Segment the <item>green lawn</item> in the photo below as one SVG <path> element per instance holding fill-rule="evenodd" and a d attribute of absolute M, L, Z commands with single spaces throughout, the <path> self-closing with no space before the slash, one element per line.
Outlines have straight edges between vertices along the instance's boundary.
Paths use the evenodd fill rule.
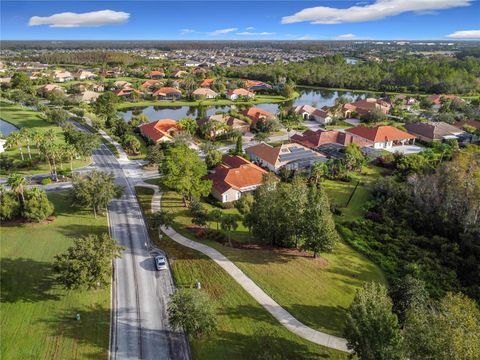
<path fill-rule="evenodd" d="M 344 213 L 337 220 L 352 220 L 357 217 L 362 217 L 364 210 L 365 203 L 370 199 L 371 183 L 381 175 L 382 171 L 387 171 L 376 166 L 365 166 L 363 169 L 361 174 L 357 173 L 352 173 L 352 181 L 348 182 L 344 182 L 331 180 L 326 180 L 322 183 L 331 202 Z M 357 184 L 357 182 L 360 182 L 348 206 L 346 206 L 349 199 Z"/>
<path fill-rule="evenodd" d="M 314 328 L 335 335 L 341 335 L 345 320 L 346 310 L 353 300 L 356 290 L 366 281 L 372 281 L 385 282 L 385 278 L 379 268 L 366 258 L 341 242 L 332 254 L 322 254 L 321 260 L 315 260 L 310 256 L 294 255 L 286 251 L 259 250 L 231 248 L 214 241 L 206 240 L 199 240 L 217 249 L 233 261 L 274 299 L 301 321 Z M 170 191 L 164 191 L 162 197 L 162 208 L 166 211 L 176 213 L 174 228 L 184 235 L 194 239 L 194 235 L 185 228 L 192 224 L 188 211 L 182 204 L 181 198 L 177 193 Z M 250 238 L 248 231 L 240 223 L 238 229 L 232 235 L 232 239 L 245 242 Z M 210 227 L 214 228 L 216 224 L 211 223 Z M 233 208 L 227 212 L 236 212 Z M 359 192 L 359 199 L 364 195 Z"/>
<path fill-rule="evenodd" d="M 40 132 L 45 132 L 50 129 L 54 129 L 57 136 L 56 143 L 63 143 L 64 139 L 62 130 L 60 127 L 46 121 L 41 117 L 39 113 L 23 107 L 19 105 L 5 103 L 0 101 L 0 118 L 14 125 L 20 129 L 25 127 Z M 41 161 L 32 168 L 25 168 L 8 171 L 4 168 L 0 169 L 0 175 L 5 176 L 9 174 L 9 172 L 15 172 L 24 175 L 40 174 L 41 173 L 49 173 L 49 168 L 47 162 Z M 18 148 L 6 150 L 2 155 L 11 158 L 16 163 L 20 162 L 21 158 Z M 76 168 L 88 165 L 92 160 L 89 158 L 85 160 L 82 159 L 74 160 L 73 167 Z M 34 158 L 38 158 L 38 151 L 35 145 L 31 143 L 32 157 Z M 28 157 L 26 144 L 24 144 L 22 148 L 26 160 Z M 70 163 L 64 163 L 64 168 L 69 169 Z M 60 170 L 60 166 L 58 166 L 58 170 Z"/>
<path fill-rule="evenodd" d="M 197 106 L 201 105 L 208 106 L 242 105 L 251 105 L 265 103 L 279 103 L 291 100 L 279 95 L 257 95 L 254 99 L 247 101 L 232 101 L 228 99 L 218 99 L 196 100 L 178 100 L 174 101 L 168 100 L 142 100 L 135 102 L 123 102 L 117 105 L 117 110 L 123 110 L 136 107 L 141 107 L 154 106 L 161 107 L 184 106 Z M 299 95 L 297 92 L 296 94 L 293 98 Z"/>
<path fill-rule="evenodd" d="M 91 212 L 72 208 L 67 192 L 49 193 L 49 199 L 54 202 L 56 219 L 51 223 L 20 226 L 0 226 L 1 264 L 1 318 L 1 359 L 106 359 L 108 352 L 110 308 L 110 289 L 83 291 L 67 291 L 59 287 L 53 279 L 52 264 L 55 255 L 64 252 L 72 243 L 72 238 L 89 233 L 102 233 L 107 231 L 106 217 L 94 219 Z M 81 321 L 75 320 L 76 313 L 80 313 Z"/>
<path fill-rule="evenodd" d="M 251 359 L 262 351 L 270 354 L 269 358 L 296 359 L 346 359 L 346 354 L 319 346 L 300 338 L 290 332 L 282 326 L 229 276 L 221 267 L 204 255 L 198 252 L 180 245 L 164 236 L 162 240 L 158 240 L 158 232 L 150 228 L 150 237 L 155 241 L 157 246 L 163 249 L 167 252 L 173 271 L 177 287 L 192 286 L 197 280 L 201 282 L 203 288 L 214 299 L 217 309 L 218 331 L 211 335 L 201 339 L 189 339 L 193 359 Z M 137 191 L 142 207 L 149 214 L 153 190 L 139 187 Z"/>

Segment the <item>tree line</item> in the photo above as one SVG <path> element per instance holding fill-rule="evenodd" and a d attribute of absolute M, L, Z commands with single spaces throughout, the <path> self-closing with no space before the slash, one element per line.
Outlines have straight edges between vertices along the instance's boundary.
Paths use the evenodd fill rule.
<path fill-rule="evenodd" d="M 477 80 L 480 76 L 480 59 L 472 57 L 459 58 L 436 58 L 422 59 L 411 57 L 405 57 L 394 61 L 364 62 L 354 65 L 348 65 L 340 54 L 334 56 L 320 57 L 302 62 L 283 64 L 263 64 L 233 67 L 227 69 L 227 77 L 256 79 L 264 81 L 275 82 L 285 78 L 294 82 L 298 85 L 308 85 L 325 87 L 380 91 L 410 92 L 476 94 L 480 93 L 480 84 Z"/>
<path fill-rule="evenodd" d="M 380 179 L 375 183 L 373 191 L 374 200 L 369 203 L 365 219 L 343 224 L 340 228 L 344 238 L 356 248 L 366 253 L 380 265 L 390 279 L 394 280 L 405 275 L 414 273 L 427 284 L 427 288 L 434 297 L 440 297 L 447 291 L 461 291 L 476 300 L 480 300 L 480 153 L 478 146 L 471 145 L 464 149 L 453 152 L 451 161 L 445 161 L 446 155 L 442 160 L 442 155 L 430 161 L 420 158 L 420 164 L 414 160 L 405 162 L 403 168 L 395 175 Z"/>

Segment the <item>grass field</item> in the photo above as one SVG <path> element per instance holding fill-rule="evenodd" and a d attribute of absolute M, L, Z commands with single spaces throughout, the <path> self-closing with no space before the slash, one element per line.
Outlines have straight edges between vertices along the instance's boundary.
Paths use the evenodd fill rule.
<path fill-rule="evenodd" d="M 117 105 L 117 110 L 124 110 L 136 107 L 143 107 L 154 106 L 161 107 L 184 106 L 214 106 L 237 105 L 251 105 L 265 103 L 279 103 L 291 100 L 279 95 L 257 95 L 254 99 L 247 101 L 234 101 L 227 99 L 188 100 L 178 100 L 174 101 L 168 100 L 143 100 L 135 102 L 123 102 Z M 292 99 L 298 96 L 296 92 Z"/>
<path fill-rule="evenodd" d="M 102 233 L 107 231 L 106 218 L 102 217 L 95 219 L 90 212 L 72 208 L 66 192 L 49 194 L 49 199 L 54 202 L 56 218 L 52 223 L 20 226 L 0 226 L 1 264 L 1 359 L 106 359 L 108 352 L 110 309 L 110 289 L 83 291 L 66 291 L 59 287 L 53 279 L 52 264 L 55 255 L 64 252 L 72 243 L 72 238 L 89 233 Z M 81 321 L 75 320 L 76 313 L 80 313 Z"/>
<path fill-rule="evenodd" d="M 223 269 L 203 254 L 182 246 L 176 243 L 165 236 L 159 241 L 157 231 L 150 228 L 150 237 L 158 246 L 167 252 L 178 288 L 193 285 L 197 280 L 201 282 L 203 288 L 214 299 L 217 310 L 218 332 L 199 340 L 189 338 L 192 354 L 194 359 L 274 359 L 346 359 L 346 354 L 319 346 L 302 339 L 290 332 L 282 326 L 229 276 Z M 145 188 L 136 188 L 143 210 L 149 213 L 153 190 Z M 269 355 L 264 357 L 259 356 L 262 352 Z"/>
<path fill-rule="evenodd" d="M 356 290 L 366 281 L 385 282 L 385 278 L 379 268 L 366 258 L 341 242 L 332 254 L 322 254 L 321 261 L 313 259 L 310 255 L 303 256 L 283 251 L 259 250 L 232 248 L 210 240 L 199 240 L 223 253 L 233 261 L 274 299 L 301 321 L 314 328 L 337 336 L 342 334 L 347 309 L 354 297 Z M 181 198 L 177 193 L 170 191 L 164 191 L 162 197 L 162 208 L 166 211 L 176 213 L 174 228 L 186 237 L 194 238 L 193 234 L 185 228 L 193 223 L 187 209 L 183 207 Z M 232 239 L 245 242 L 251 237 L 246 228 L 240 223 L 238 229 L 232 235 Z M 344 189 L 335 189 L 339 196 L 350 192 Z M 359 206 L 352 201 L 352 214 L 357 211 Z M 355 196 L 361 199 L 366 195 L 360 190 Z M 215 223 L 210 223 L 211 228 L 215 227 Z M 235 208 L 226 212 L 236 212 Z M 212 208 L 207 204 L 207 208 Z"/>
<path fill-rule="evenodd" d="M 0 118 L 14 125 L 18 128 L 28 128 L 40 132 L 45 132 L 50 129 L 54 129 L 57 137 L 56 143 L 63 143 L 64 141 L 62 129 L 60 127 L 46 121 L 40 116 L 40 113 L 34 111 L 23 107 L 19 105 L 5 103 L 0 101 Z M 42 161 L 33 168 L 16 169 L 11 171 L 24 175 L 29 175 L 49 172 L 49 168 L 47 163 Z M 8 149 L 1 155 L 8 156 L 16 162 L 21 160 L 20 154 L 18 148 Z M 91 162 L 90 158 L 83 160 L 74 160 L 73 165 L 74 168 L 85 166 Z M 38 156 L 38 151 L 35 145 L 31 143 L 32 157 Z M 26 143 L 22 147 L 26 160 L 28 157 Z M 4 176 L 9 174 L 3 167 L 0 171 L 0 175 Z M 64 163 L 64 167 L 66 170 L 70 166 L 68 162 Z"/>

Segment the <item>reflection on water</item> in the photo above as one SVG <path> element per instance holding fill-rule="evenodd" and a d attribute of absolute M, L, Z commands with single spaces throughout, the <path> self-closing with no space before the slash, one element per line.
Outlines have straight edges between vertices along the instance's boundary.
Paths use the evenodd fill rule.
<path fill-rule="evenodd" d="M 7 136 L 11 133 L 15 131 L 18 131 L 18 128 L 11 124 L 1 119 L 0 120 L 0 131 L 3 136 Z"/>
<path fill-rule="evenodd" d="M 207 107 L 189 106 L 167 107 L 160 107 L 152 106 L 141 108 L 137 108 L 120 112 L 121 117 L 128 121 L 134 116 L 143 113 L 152 121 L 164 118 L 179 120 L 185 117 L 189 117 L 196 118 L 199 114 L 203 117 L 213 115 L 218 112 L 225 112 L 232 108 L 236 108 L 241 110 L 247 106 L 244 105 L 231 105 L 227 106 L 211 106 Z M 310 105 L 319 108 L 326 106 L 333 106 L 338 98 L 341 96 L 345 97 L 352 101 L 374 95 L 365 93 L 342 91 L 335 91 L 323 89 L 317 89 L 303 88 L 299 87 L 300 96 L 294 100 L 283 103 L 284 106 L 293 106 Z M 255 106 L 264 110 L 274 113 L 278 111 L 279 103 L 256 104 Z"/>

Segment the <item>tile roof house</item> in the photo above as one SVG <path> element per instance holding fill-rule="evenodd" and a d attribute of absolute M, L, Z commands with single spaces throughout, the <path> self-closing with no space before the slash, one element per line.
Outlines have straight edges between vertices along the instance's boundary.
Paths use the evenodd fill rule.
<path fill-rule="evenodd" d="M 360 115 L 364 115 L 376 109 L 381 110 L 384 114 L 388 114 L 391 108 L 391 104 L 384 100 L 380 99 L 370 98 L 366 98 L 368 99 L 360 100 L 355 102 L 344 104 L 342 107 L 342 112 L 344 117 L 350 117 L 354 111 Z"/>
<path fill-rule="evenodd" d="M 370 146 L 376 149 L 389 149 L 395 146 L 414 144 L 416 136 L 391 126 L 378 126 L 370 128 L 362 126 L 346 129 L 345 132 L 353 137 L 355 141 L 365 141 L 366 145 L 364 146 Z"/>
<path fill-rule="evenodd" d="M 173 100 L 180 99 L 182 95 L 181 91 L 172 87 L 162 87 L 154 92 L 152 95 L 155 98 L 162 100 Z"/>
<path fill-rule="evenodd" d="M 116 89 L 127 88 L 133 87 L 132 86 L 132 84 L 130 82 L 122 80 L 117 80 L 119 81 L 115 81 L 113 84 Z"/>
<path fill-rule="evenodd" d="M 197 121 L 198 125 L 201 127 L 205 125 L 211 121 L 216 121 L 223 124 L 227 125 L 230 130 L 237 131 L 244 134 L 250 130 L 250 124 L 240 119 L 231 116 L 227 114 L 217 114 L 209 117 L 205 119 L 201 119 Z M 227 132 L 227 129 L 223 128 L 222 129 L 218 129 L 211 133 L 209 137 L 217 136 Z"/>
<path fill-rule="evenodd" d="M 223 203 L 238 200 L 245 193 L 253 191 L 263 183 L 263 177 L 268 172 L 240 156 L 234 156 L 226 155 L 222 158 L 222 162 L 210 173 L 203 178 L 212 181 L 212 187 L 211 194 L 217 199 Z"/>
<path fill-rule="evenodd" d="M 200 87 L 202 88 L 197 88 L 192 94 L 195 99 L 212 99 L 217 97 L 218 95 L 219 94 L 207 87 Z"/>
<path fill-rule="evenodd" d="M 447 123 L 443 122 L 427 122 L 425 123 L 416 123 L 406 124 L 405 127 L 409 133 L 416 135 L 420 140 L 428 142 L 438 141 L 442 141 L 450 139 L 457 139 L 459 135 L 464 134 L 465 131 Z"/>
<path fill-rule="evenodd" d="M 159 88 L 161 84 L 160 83 L 158 80 L 154 79 L 149 79 L 151 80 L 147 80 L 139 86 L 139 87 L 145 91 L 150 92 L 154 90 L 155 88 Z"/>
<path fill-rule="evenodd" d="M 158 79 L 163 78 L 165 77 L 165 73 L 163 71 L 157 70 L 153 70 L 146 74 L 145 73 L 145 77 L 153 79 Z"/>
<path fill-rule="evenodd" d="M 215 79 L 205 79 L 200 83 L 200 87 L 204 87 L 207 88 L 211 86 L 215 81 Z"/>
<path fill-rule="evenodd" d="M 272 89 L 272 86 L 268 84 L 261 81 L 251 80 L 243 79 L 245 80 L 240 80 L 244 83 L 245 83 L 246 88 L 250 91 L 267 90 Z"/>
<path fill-rule="evenodd" d="M 480 121 L 476 120 L 466 120 L 468 121 L 463 121 L 455 123 L 454 126 L 459 127 L 457 128 L 463 129 L 464 126 L 467 125 L 477 129 L 480 129 Z"/>
<path fill-rule="evenodd" d="M 63 82 L 67 81 L 74 80 L 74 78 L 70 71 L 66 71 L 56 70 L 55 72 L 54 70 L 53 77 L 55 82 Z"/>
<path fill-rule="evenodd" d="M 74 71 L 73 75 L 76 80 L 82 80 L 93 79 L 97 77 L 98 76 L 94 73 L 90 71 L 86 70 L 79 70 L 75 72 Z"/>
<path fill-rule="evenodd" d="M 187 71 L 183 70 L 178 70 L 173 73 L 173 77 L 176 78 L 180 78 L 185 76 L 189 73 Z"/>
<path fill-rule="evenodd" d="M 155 143 L 164 142 L 169 142 L 173 141 L 174 137 L 181 129 L 181 128 L 175 120 L 169 119 L 161 119 L 156 121 L 144 124 L 142 124 L 138 127 L 142 135 L 146 137 Z"/>
<path fill-rule="evenodd" d="M 86 90 L 80 94 L 72 95 L 72 98 L 77 101 L 82 102 L 90 103 L 96 101 L 100 95 L 100 93 L 92 91 Z"/>
<path fill-rule="evenodd" d="M 240 97 L 253 98 L 255 95 L 256 94 L 246 89 L 241 88 L 237 88 L 237 89 L 227 91 L 226 96 L 228 99 L 232 100 L 236 100 Z"/>
<path fill-rule="evenodd" d="M 250 126 L 255 127 L 256 123 L 261 119 L 267 120 L 271 120 L 276 118 L 275 115 L 269 112 L 259 108 L 255 107 L 252 107 L 248 109 L 241 112 L 242 115 L 246 116 L 251 119 L 252 123 Z"/>
<path fill-rule="evenodd" d="M 322 124 L 326 124 L 331 123 L 333 119 L 331 115 L 326 111 L 321 109 L 318 109 L 312 106 L 308 105 L 304 105 L 302 106 L 297 106 L 294 110 L 295 113 L 300 114 L 303 118 L 305 120 L 314 120 L 319 123 Z"/>
<path fill-rule="evenodd" d="M 334 143 L 339 144 L 345 146 L 352 143 L 355 143 L 361 146 L 367 145 L 367 142 L 359 138 L 355 138 L 351 135 L 347 133 L 335 130 L 324 130 L 320 129 L 315 131 L 309 130 L 306 131 L 302 134 L 294 134 L 290 140 L 312 149 L 318 149 L 319 146 L 326 144 Z"/>
<path fill-rule="evenodd" d="M 432 95 L 426 98 L 428 99 L 428 100 L 433 103 L 432 109 L 438 109 L 441 107 L 442 101 L 452 100 L 453 101 L 462 101 L 464 100 L 454 95 Z"/>
<path fill-rule="evenodd" d="M 65 88 L 59 85 L 53 84 L 47 84 L 42 86 L 37 89 L 37 94 L 44 96 L 49 93 L 54 92 L 64 93 L 66 92 Z"/>
<path fill-rule="evenodd" d="M 290 143 L 281 145 L 274 147 L 264 143 L 262 143 L 246 148 L 245 152 L 249 155 L 251 160 L 268 169 L 274 172 L 278 172 L 283 167 L 284 167 L 290 170 L 299 170 L 309 168 L 314 163 L 318 161 L 324 161 L 328 160 L 325 156 L 302 145 L 295 143 Z"/>
<path fill-rule="evenodd" d="M 132 98 L 134 95 L 135 94 L 139 96 L 140 97 L 144 95 L 143 93 L 133 88 L 129 87 L 124 87 L 126 88 L 123 88 L 116 90 L 113 91 L 117 96 L 125 98 Z"/>

